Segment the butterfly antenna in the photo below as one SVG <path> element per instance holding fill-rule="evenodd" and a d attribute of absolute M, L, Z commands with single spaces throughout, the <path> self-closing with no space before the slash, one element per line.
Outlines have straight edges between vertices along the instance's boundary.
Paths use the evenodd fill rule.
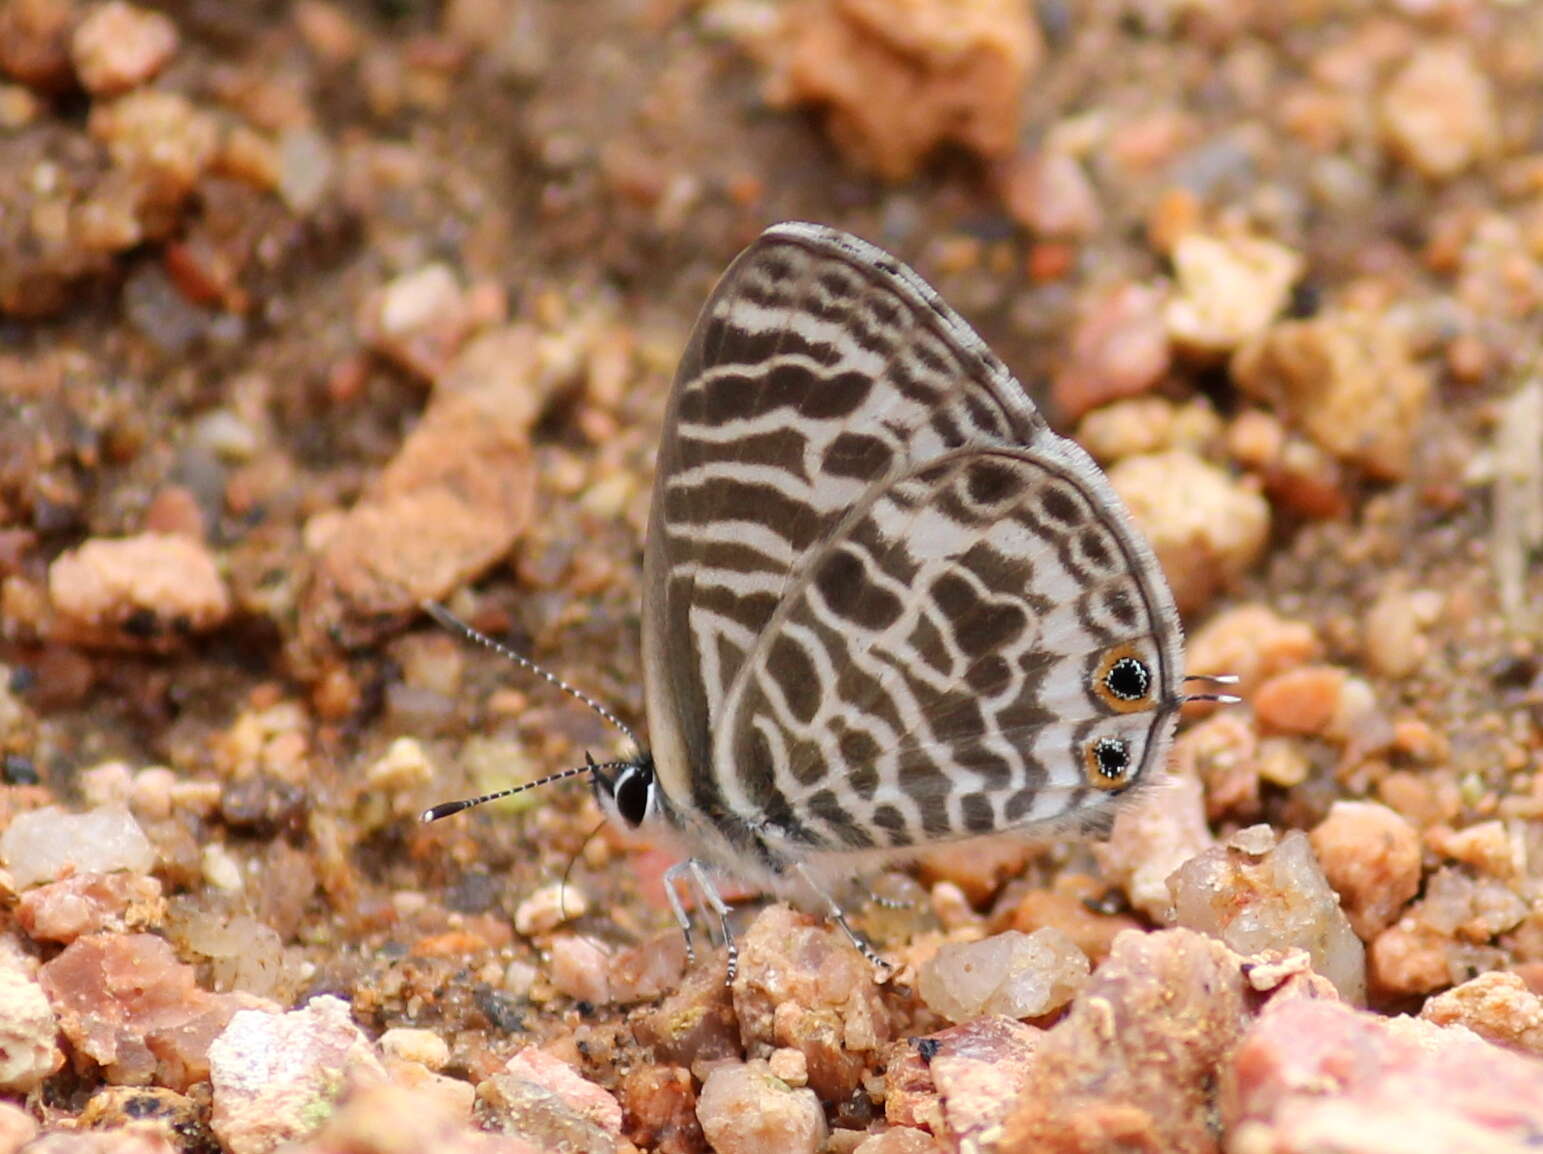
<path fill-rule="evenodd" d="M 1243 699 L 1235 694 L 1225 693 L 1184 694 L 1180 699 L 1180 705 L 1192 702 L 1212 702 L 1222 704 L 1239 704 Z M 1224 674 L 1220 675 L 1189 675 L 1184 678 L 1184 682 L 1198 682 L 1209 685 L 1222 686 L 1235 685 L 1240 681 L 1237 675 Z"/>
<path fill-rule="evenodd" d="M 618 770 L 633 763 L 625 760 L 597 763 L 587 757 L 587 765 L 570 768 L 523 784 L 470 798 L 437 804 L 419 814 L 421 823 L 430 823 L 474 807 L 576 776 L 591 774 L 598 771 Z"/>
<path fill-rule="evenodd" d="M 634 731 L 614 713 L 589 695 L 507 646 L 483 633 L 458 617 L 442 604 L 432 600 L 424 600 L 420 606 L 443 627 L 491 650 L 584 704 L 623 734 L 637 748 L 643 748 Z M 570 772 L 587 772 L 587 769 Z"/>
<path fill-rule="evenodd" d="M 569 860 L 561 878 L 559 890 L 559 912 L 565 922 L 567 920 L 566 905 L 566 888 L 574 868 L 587 846 L 602 829 L 608 824 L 606 820 L 602 820 L 589 833 Z"/>

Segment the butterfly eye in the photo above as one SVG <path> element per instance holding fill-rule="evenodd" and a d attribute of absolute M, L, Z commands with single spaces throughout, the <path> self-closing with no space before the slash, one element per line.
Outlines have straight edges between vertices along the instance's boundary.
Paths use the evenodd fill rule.
<path fill-rule="evenodd" d="M 1132 753 L 1130 743 L 1123 738 L 1101 737 L 1089 743 L 1084 753 L 1086 777 L 1089 784 L 1095 788 L 1105 791 L 1117 791 L 1129 784 L 1129 774 L 1132 764 Z"/>
<path fill-rule="evenodd" d="M 653 773 L 643 767 L 628 766 L 619 773 L 615 781 L 613 796 L 617 813 L 628 826 L 635 828 L 642 824 L 648 812 Z"/>
<path fill-rule="evenodd" d="M 1154 680 L 1150 666 L 1129 646 L 1121 646 L 1106 654 L 1094 674 L 1092 685 L 1093 692 L 1112 710 L 1119 713 L 1131 712 L 1149 707 Z"/>

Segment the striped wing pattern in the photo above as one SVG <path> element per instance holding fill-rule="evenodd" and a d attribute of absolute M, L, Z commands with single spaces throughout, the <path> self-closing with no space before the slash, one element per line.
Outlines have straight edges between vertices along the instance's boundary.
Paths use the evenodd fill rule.
<path fill-rule="evenodd" d="M 656 773 L 679 823 L 710 827 L 736 851 L 753 850 L 769 866 L 817 851 L 893 850 L 1091 811 L 1102 798 L 1084 770 L 1096 742 L 1118 740 L 1131 758 L 1130 781 L 1162 754 L 1172 733 L 1173 711 L 1109 701 L 1097 683 L 1112 654 L 1136 655 L 1156 676 L 1150 702 L 1172 699 L 1182 675 L 1180 627 L 1155 562 L 1096 466 L 1077 446 L 1050 432 L 1020 385 L 971 330 L 915 274 L 879 250 L 833 230 L 798 224 L 771 228 L 731 266 L 705 306 L 679 370 L 661 447 L 646 563 L 645 646 Z"/>

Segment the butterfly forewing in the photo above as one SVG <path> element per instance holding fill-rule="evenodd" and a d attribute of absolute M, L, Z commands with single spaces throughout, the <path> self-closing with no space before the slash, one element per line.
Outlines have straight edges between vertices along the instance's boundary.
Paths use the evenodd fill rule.
<path fill-rule="evenodd" d="M 1154 674 L 1151 701 L 1169 696 L 1182 675 L 1179 626 L 1154 562 L 1096 467 L 1077 447 L 1050 432 L 1021 387 L 967 326 L 914 274 L 872 246 L 815 225 L 773 227 L 731 266 L 705 306 L 679 370 L 661 445 L 646 563 L 645 652 L 654 753 L 664 794 L 714 823 L 768 843 L 829 849 L 903 846 L 1029 823 L 1077 808 L 1088 789 L 1088 753 L 1102 736 L 1125 742 L 1129 781 L 1164 747 L 1172 719 L 1101 698 L 1093 682 L 1122 644 Z"/>

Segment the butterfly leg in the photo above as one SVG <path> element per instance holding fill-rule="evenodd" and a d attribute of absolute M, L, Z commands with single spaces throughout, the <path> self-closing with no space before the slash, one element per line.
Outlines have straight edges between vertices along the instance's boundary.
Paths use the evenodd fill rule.
<path fill-rule="evenodd" d="M 689 871 L 703 900 L 718 916 L 727 958 L 726 985 L 731 985 L 737 975 L 738 951 L 730 923 L 730 909 L 723 900 L 706 867 L 698 859 L 689 859 L 684 865 Z"/>
<path fill-rule="evenodd" d="M 804 882 L 826 907 L 827 915 L 844 933 L 869 963 L 886 973 L 893 969 L 849 923 L 842 908 L 815 880 L 809 871 L 800 863 L 793 866 Z"/>
<path fill-rule="evenodd" d="M 695 963 L 695 954 L 692 930 L 690 918 L 682 903 L 679 892 L 679 886 L 682 882 L 694 877 L 691 861 L 683 861 L 669 868 L 663 875 L 664 889 L 673 914 L 679 926 L 683 936 L 688 963 Z"/>

